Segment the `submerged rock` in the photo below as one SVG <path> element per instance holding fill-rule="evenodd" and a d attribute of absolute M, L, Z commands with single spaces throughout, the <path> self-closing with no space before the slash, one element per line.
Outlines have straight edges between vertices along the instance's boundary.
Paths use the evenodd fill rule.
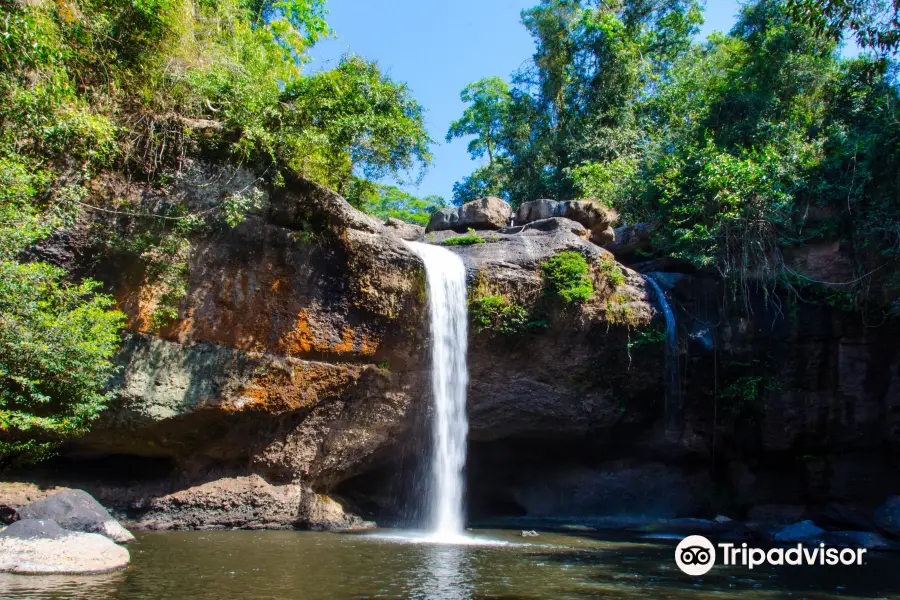
<path fill-rule="evenodd" d="M 70 531 L 100 534 L 118 543 L 126 543 L 134 540 L 134 536 L 110 515 L 108 511 L 89 494 L 82 490 L 73 489 L 63 491 L 20 508 L 18 512 L 20 518 L 24 520 L 52 520 L 65 529 Z"/>
<path fill-rule="evenodd" d="M 810 519 L 787 526 L 775 533 L 773 537 L 774 541 L 783 543 L 806 542 L 818 541 L 825 532 L 823 529 L 817 526 Z"/>
<path fill-rule="evenodd" d="M 0 532 L 0 571 L 21 574 L 87 574 L 108 572 L 126 567 L 130 559 L 129 550 L 117 545 L 105 536 L 93 533 L 74 532 L 61 528 L 54 520 L 21 519 Z"/>

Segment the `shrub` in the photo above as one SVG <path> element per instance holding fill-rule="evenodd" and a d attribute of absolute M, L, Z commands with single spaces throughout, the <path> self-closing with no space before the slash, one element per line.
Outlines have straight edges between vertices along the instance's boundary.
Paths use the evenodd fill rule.
<path fill-rule="evenodd" d="M 599 262 L 598 266 L 600 271 L 605 277 L 611 288 L 614 289 L 625 283 L 625 277 L 616 261 L 609 257 L 605 257 Z"/>
<path fill-rule="evenodd" d="M 90 280 L 75 284 L 65 283 L 63 270 L 41 263 L 21 264 L 5 260 L 0 263 L 0 466 L 42 459 L 63 440 L 83 434 L 104 408 L 109 397 L 105 384 L 115 369 L 111 359 L 118 346 L 124 315 L 112 309 L 113 298 L 94 292 L 100 284 Z"/>
<path fill-rule="evenodd" d="M 442 242 L 442 245 L 449 246 L 456 246 L 478 244 L 485 243 L 485 240 L 476 233 L 474 229 L 469 228 L 467 234 L 447 239 Z"/>
<path fill-rule="evenodd" d="M 593 284 L 589 276 L 590 269 L 586 260 L 579 252 L 561 252 L 543 262 L 541 268 L 547 291 L 567 303 L 581 303 L 591 299 L 594 293 Z"/>
<path fill-rule="evenodd" d="M 507 335 L 515 335 L 523 332 L 529 327 L 528 312 L 524 306 L 511 302 L 501 296 L 490 296 L 472 300 L 469 307 L 471 320 L 476 332 L 490 331 Z"/>

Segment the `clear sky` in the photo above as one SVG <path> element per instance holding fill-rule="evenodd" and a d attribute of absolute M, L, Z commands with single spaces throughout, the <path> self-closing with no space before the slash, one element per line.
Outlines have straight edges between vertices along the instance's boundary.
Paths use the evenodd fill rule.
<path fill-rule="evenodd" d="M 352 52 L 377 61 L 394 80 L 407 82 L 415 98 L 426 108 L 426 123 L 431 135 L 438 143 L 433 147 L 434 163 L 419 186 L 403 184 L 403 188 L 418 195 L 439 195 L 451 202 L 453 183 L 472 172 L 476 166 L 466 152 L 467 140 L 457 139 L 450 143 L 443 141 L 450 122 L 461 115 L 465 105 L 459 100 L 459 91 L 469 83 L 486 76 L 500 76 L 506 78 L 532 56 L 533 46 L 531 38 L 520 22 L 520 10 L 536 5 L 536 0 L 328 0 L 329 22 L 339 37 L 321 42 L 311 51 L 313 60 L 308 69 L 317 70 L 334 66 L 343 53 Z M 741 4 L 736 0 L 708 0 L 702 37 L 713 31 L 726 31 L 731 28 Z"/>

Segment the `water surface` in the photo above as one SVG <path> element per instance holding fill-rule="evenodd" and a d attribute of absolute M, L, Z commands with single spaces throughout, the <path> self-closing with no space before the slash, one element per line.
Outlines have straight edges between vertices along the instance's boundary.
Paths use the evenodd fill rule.
<path fill-rule="evenodd" d="M 513 532 L 483 531 L 477 535 L 507 544 L 453 546 L 405 541 L 393 531 L 370 535 L 302 532 L 195 531 L 138 533 L 138 540 L 130 546 L 133 564 L 126 571 L 99 576 L 26 576 L 0 575 L 0 598 L 171 600 L 281 599 L 296 600 L 375 598 L 483 599 L 504 600 L 545 598 L 562 599 L 608 598 L 651 599 L 811 598 L 820 599 L 856 597 L 877 598 L 900 598 L 900 555 L 872 553 L 863 567 L 774 567 L 760 570 L 730 569 L 719 566 L 699 580 L 682 574 L 672 560 L 675 541 L 654 539 L 602 540 L 573 535 L 543 533 L 538 538 L 521 538 Z"/>

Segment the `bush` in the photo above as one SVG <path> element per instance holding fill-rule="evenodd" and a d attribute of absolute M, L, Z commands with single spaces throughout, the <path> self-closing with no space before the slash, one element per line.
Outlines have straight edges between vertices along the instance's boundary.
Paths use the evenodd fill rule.
<path fill-rule="evenodd" d="M 605 277 L 611 288 L 614 289 L 625 283 L 625 277 L 621 269 L 616 261 L 609 257 L 604 257 L 600 262 L 598 266 L 600 271 Z"/>
<path fill-rule="evenodd" d="M 467 234 L 447 239 L 442 242 L 442 245 L 449 246 L 456 246 L 478 244 L 485 243 L 485 240 L 476 233 L 473 229 L 469 228 Z"/>
<path fill-rule="evenodd" d="M 593 284 L 589 275 L 590 269 L 588 263 L 580 253 L 574 252 L 562 252 L 542 262 L 541 268 L 547 291 L 567 303 L 583 303 L 592 298 L 594 293 Z"/>
<path fill-rule="evenodd" d="M 22 264 L 3 260 L 0 264 L 0 465 L 5 466 L 13 462 L 31 462 L 45 457 L 60 441 L 83 434 L 104 408 L 109 397 L 105 384 L 115 369 L 111 359 L 118 346 L 123 314 L 112 310 L 113 298 L 94 292 L 100 283 L 88 280 L 76 285 L 63 282 L 63 270 L 42 263 Z"/>
<path fill-rule="evenodd" d="M 523 332 L 529 327 L 528 312 L 524 306 L 511 302 L 501 296 L 490 296 L 471 300 L 469 308 L 470 316 L 476 332 L 490 331 L 507 335 L 515 335 Z"/>

